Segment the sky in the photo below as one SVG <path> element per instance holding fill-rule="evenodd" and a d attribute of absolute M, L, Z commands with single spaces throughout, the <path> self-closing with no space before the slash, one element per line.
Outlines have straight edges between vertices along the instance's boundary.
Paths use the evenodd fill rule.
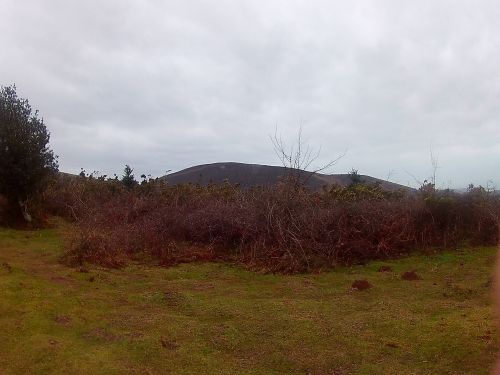
<path fill-rule="evenodd" d="M 0 85 L 16 84 L 19 97 L 28 98 L 33 108 L 38 109 L 51 133 L 51 147 L 59 156 L 60 170 L 68 172 L 91 171 L 121 175 L 124 165 L 129 163 L 137 174 L 157 176 L 198 164 L 227 161 L 279 165 L 270 137 L 277 131 L 288 146 L 295 144 L 300 127 L 304 141 L 313 149 L 321 151 L 316 167 L 345 154 L 328 172 L 344 173 L 354 168 L 360 173 L 414 186 L 433 174 L 433 156 L 438 187 L 461 188 L 471 183 L 500 187 L 500 3 L 496 0 L 376 0 L 339 1 L 249 0 L 85 0 L 0 0 Z"/>

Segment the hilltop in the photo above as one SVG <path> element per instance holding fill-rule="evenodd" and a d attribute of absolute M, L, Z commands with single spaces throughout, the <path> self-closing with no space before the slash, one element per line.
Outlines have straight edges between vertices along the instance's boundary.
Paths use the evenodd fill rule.
<path fill-rule="evenodd" d="M 273 185 L 277 183 L 291 171 L 284 167 L 255 164 L 251 164 L 232 162 L 222 162 L 218 163 L 206 164 L 191 167 L 180 171 L 160 177 L 170 184 L 195 183 L 203 185 L 210 183 L 218 184 L 222 183 L 226 180 L 230 182 L 239 184 L 243 187 Z M 306 171 L 299 171 L 307 182 L 308 187 L 314 190 L 318 190 L 327 185 L 337 184 L 341 186 L 348 186 L 351 182 L 351 178 L 349 174 L 324 174 L 320 173 L 312 174 Z M 378 183 L 386 190 L 411 189 L 409 187 L 369 176 L 363 175 L 359 175 L 362 181 L 369 184 Z"/>

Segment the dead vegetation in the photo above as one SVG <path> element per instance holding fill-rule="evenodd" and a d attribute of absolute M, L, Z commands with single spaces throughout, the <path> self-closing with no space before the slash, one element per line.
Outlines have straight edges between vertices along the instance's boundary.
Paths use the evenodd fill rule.
<path fill-rule="evenodd" d="M 497 243 L 497 225 L 498 197 L 482 188 L 475 188 L 464 194 L 435 190 L 425 186 L 415 193 L 385 191 L 378 186 L 359 183 L 346 187 L 334 186 L 315 192 L 287 182 L 274 187 L 258 187 L 243 189 L 229 183 L 209 186 L 189 185 L 168 186 L 159 181 L 146 182 L 128 190 L 118 181 L 105 181 L 93 178 L 60 178 L 44 195 L 44 208 L 52 213 L 77 222 L 77 231 L 66 257 L 67 262 L 77 265 L 90 262 L 112 267 L 121 267 L 131 259 L 151 258 L 163 266 L 186 262 L 223 260 L 242 264 L 263 271 L 290 273 L 326 269 L 337 264 L 358 264 L 373 259 L 398 257 L 416 249 L 449 247 L 467 244 L 474 245 L 493 245 Z"/>

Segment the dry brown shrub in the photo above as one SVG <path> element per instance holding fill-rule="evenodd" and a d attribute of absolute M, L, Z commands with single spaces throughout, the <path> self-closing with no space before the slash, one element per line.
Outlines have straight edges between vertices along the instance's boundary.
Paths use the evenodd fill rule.
<path fill-rule="evenodd" d="M 461 195 L 448 192 L 418 192 L 410 194 L 383 191 L 379 187 L 360 185 L 348 188 L 336 187 L 319 192 L 313 192 L 285 184 L 274 187 L 260 187 L 244 190 L 230 184 L 203 186 L 190 185 L 168 186 L 157 180 L 130 190 L 124 189 L 119 182 L 82 178 L 60 180 L 45 195 L 46 206 L 51 212 L 75 221 L 79 228 L 67 256 L 74 262 L 92 262 L 114 267 L 124 264 L 128 258 L 147 253 L 165 266 L 188 261 L 210 261 L 221 260 L 241 263 L 256 269 L 275 272 L 301 272 L 328 268 L 340 263 L 363 263 L 369 260 L 396 257 L 418 248 L 459 246 L 463 244 L 490 245 L 497 243 L 497 227 L 498 197 L 484 191 L 474 191 Z"/>

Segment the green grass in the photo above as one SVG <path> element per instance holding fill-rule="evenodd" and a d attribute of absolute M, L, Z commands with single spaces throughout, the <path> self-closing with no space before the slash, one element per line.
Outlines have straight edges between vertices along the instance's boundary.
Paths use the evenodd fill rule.
<path fill-rule="evenodd" d="M 488 281 L 493 271 L 495 249 L 489 248 L 450 251 L 429 256 L 419 255 L 399 260 L 339 269 L 321 274 L 287 276 L 258 274 L 224 264 L 189 264 L 168 268 L 133 265 L 121 270 L 108 270 L 91 266 L 87 274 L 59 264 L 58 259 L 62 252 L 62 235 L 59 229 L 28 232 L 0 229 L 0 374 L 51 373 L 91 374 L 156 373 L 177 374 L 486 374 L 497 354 L 497 341 Z M 367 279 L 374 287 L 365 291 L 353 291 L 350 286 L 355 279 Z M 400 275 L 407 270 L 416 270 L 423 280 L 403 281 Z M 377 272 L 380 265 L 391 265 L 393 272 Z"/>

